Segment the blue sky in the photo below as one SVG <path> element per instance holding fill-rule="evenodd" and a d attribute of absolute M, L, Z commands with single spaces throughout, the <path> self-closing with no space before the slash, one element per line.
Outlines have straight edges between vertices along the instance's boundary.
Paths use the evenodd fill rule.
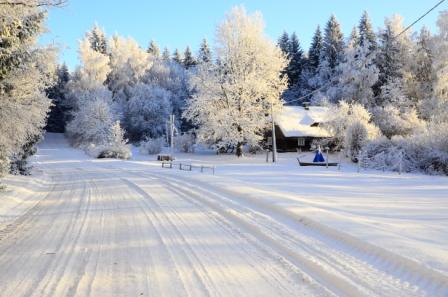
<path fill-rule="evenodd" d="M 304 48 L 308 48 L 313 32 L 318 24 L 324 25 L 332 13 L 336 15 L 342 26 L 344 33 L 348 35 L 353 25 L 357 24 L 363 10 L 368 10 L 375 29 L 379 28 L 383 23 L 385 17 L 397 13 L 405 17 L 405 25 L 409 24 L 435 4 L 438 0 L 318 0 L 310 1 L 292 0 L 260 1 L 250 0 L 246 1 L 180 0 L 154 1 L 148 0 L 69 0 L 69 4 L 63 8 L 55 8 L 51 9 L 47 23 L 49 31 L 41 39 L 41 43 L 55 43 L 61 47 L 60 60 L 66 62 L 71 70 L 78 64 L 77 52 L 78 42 L 96 21 L 109 35 L 116 33 L 126 36 L 131 36 L 142 46 L 146 48 L 150 40 L 154 39 L 162 49 L 165 45 L 172 51 L 176 48 L 184 49 L 189 44 L 195 51 L 203 37 L 207 38 L 213 44 L 215 27 L 223 18 L 225 13 L 233 6 L 243 4 L 250 13 L 256 10 L 262 11 L 266 25 L 266 33 L 275 41 L 284 30 L 288 32 L 296 32 Z M 414 29 L 419 29 L 424 23 L 434 32 L 438 11 L 448 9 L 448 2 L 445 2 L 421 21 Z"/>

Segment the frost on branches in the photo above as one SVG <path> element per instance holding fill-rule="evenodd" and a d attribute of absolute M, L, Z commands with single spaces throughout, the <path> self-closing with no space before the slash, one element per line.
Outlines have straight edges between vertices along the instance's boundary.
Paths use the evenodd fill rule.
<path fill-rule="evenodd" d="M 87 36 L 81 41 L 79 53 L 82 64 L 76 71 L 72 79 L 68 84 L 69 90 L 69 96 L 73 102 L 72 120 L 67 124 L 66 131 L 67 135 L 73 144 L 84 148 L 87 152 L 95 157 L 106 157 L 129 158 L 130 154 L 130 149 L 125 145 L 124 138 L 124 134 L 121 130 L 117 116 L 113 110 L 112 93 L 104 84 L 111 70 L 109 63 L 109 56 L 96 50 Z"/>
<path fill-rule="evenodd" d="M 10 161 L 18 162 L 15 167 L 24 165 L 26 159 L 34 150 L 34 145 L 41 136 L 42 129 L 45 125 L 46 116 L 50 106 L 50 102 L 45 93 L 45 89 L 51 86 L 53 82 L 51 78 L 55 71 L 55 60 L 54 49 L 37 47 L 37 40 L 40 34 L 44 32 L 44 25 L 46 14 L 43 8 L 7 5 L 1 5 L 0 10 L 0 37 L 1 41 L 0 54 L 0 166 L 0 176 L 10 171 Z"/>
<path fill-rule="evenodd" d="M 217 148 L 236 147 L 237 156 L 241 156 L 243 152 L 243 145 L 257 145 L 262 139 L 269 122 L 270 104 L 281 106 L 280 96 L 287 86 L 286 79 L 279 78 L 281 73 L 287 64 L 287 60 L 281 50 L 272 43 L 263 32 L 264 26 L 262 16 L 258 13 L 248 15 L 243 7 L 234 7 L 217 29 L 216 38 L 217 42 L 215 55 L 219 63 L 219 67 L 210 63 L 205 63 L 198 66 L 197 73 L 192 79 L 192 86 L 196 91 L 183 116 L 198 126 L 197 133 L 199 139 L 205 143 L 214 144 Z"/>
<path fill-rule="evenodd" d="M 324 128 L 328 130 L 334 136 L 330 145 L 337 150 L 341 149 L 345 151 L 347 156 L 348 156 L 354 161 L 358 161 L 358 157 L 364 145 L 369 141 L 376 138 L 380 135 L 379 129 L 371 123 L 371 115 L 361 104 L 357 103 L 350 104 L 342 101 L 336 106 L 331 107 L 328 116 L 330 120 L 325 124 Z"/>

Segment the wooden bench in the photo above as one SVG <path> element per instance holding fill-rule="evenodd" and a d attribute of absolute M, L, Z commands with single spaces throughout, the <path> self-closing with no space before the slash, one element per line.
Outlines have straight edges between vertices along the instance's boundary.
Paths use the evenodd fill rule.
<path fill-rule="evenodd" d="M 157 156 L 157 160 L 160 161 L 173 161 L 174 159 L 175 158 L 171 155 L 167 154 L 160 154 Z"/>

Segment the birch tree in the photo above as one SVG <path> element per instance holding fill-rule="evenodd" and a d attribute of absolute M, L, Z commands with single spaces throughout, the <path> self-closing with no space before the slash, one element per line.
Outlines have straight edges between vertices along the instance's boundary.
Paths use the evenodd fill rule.
<path fill-rule="evenodd" d="M 235 7 L 226 16 L 223 22 L 218 25 L 216 32 L 216 46 L 215 55 L 220 62 L 219 66 L 207 64 L 199 65 L 197 74 L 192 80 L 192 87 L 196 90 L 184 114 L 185 118 L 198 126 L 197 135 L 200 141 L 215 144 L 217 148 L 232 146 L 236 148 L 236 156 L 242 156 L 244 144 L 256 145 L 261 141 L 270 121 L 270 105 L 281 106 L 280 96 L 287 86 L 286 78 L 280 78 L 281 72 L 287 64 L 286 58 L 279 48 L 264 34 L 264 23 L 261 14 L 257 12 L 249 15 L 243 7 Z"/>

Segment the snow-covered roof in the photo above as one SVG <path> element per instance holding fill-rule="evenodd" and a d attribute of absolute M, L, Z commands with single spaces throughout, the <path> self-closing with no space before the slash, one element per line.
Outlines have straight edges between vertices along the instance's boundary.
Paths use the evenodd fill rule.
<path fill-rule="evenodd" d="M 300 106 L 284 106 L 281 112 L 276 115 L 276 124 L 280 129 L 285 137 L 330 137 L 329 133 L 325 130 L 317 126 L 313 126 L 311 125 L 326 122 L 328 107 L 310 106 L 308 110 Z"/>

